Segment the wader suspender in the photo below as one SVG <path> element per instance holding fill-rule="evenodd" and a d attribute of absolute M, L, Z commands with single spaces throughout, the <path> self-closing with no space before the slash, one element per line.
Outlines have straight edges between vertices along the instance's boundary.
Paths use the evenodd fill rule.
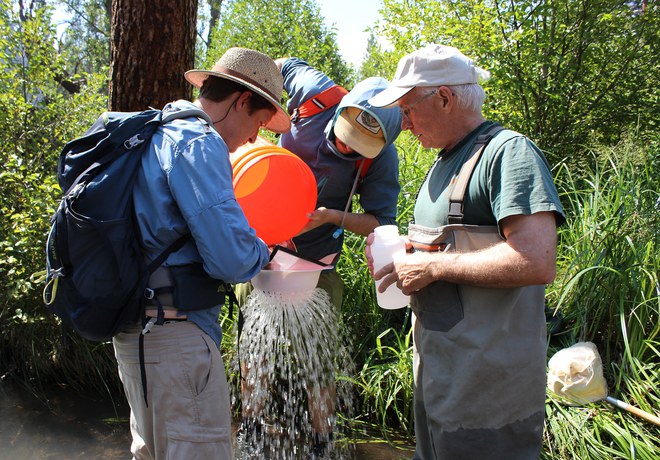
<path fill-rule="evenodd" d="M 464 199 L 468 184 L 475 168 L 485 148 L 491 139 L 498 133 L 503 130 L 502 126 L 496 124 L 490 127 L 485 133 L 478 136 L 472 148 L 470 156 L 461 168 L 458 174 L 452 180 L 453 183 L 449 198 L 449 203 L 448 224 L 462 224 L 464 216 L 463 210 L 464 208 Z"/>

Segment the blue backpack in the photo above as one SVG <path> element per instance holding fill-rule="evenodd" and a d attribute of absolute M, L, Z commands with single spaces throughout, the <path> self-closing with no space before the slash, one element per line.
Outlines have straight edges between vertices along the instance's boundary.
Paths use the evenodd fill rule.
<path fill-rule="evenodd" d="M 175 118 L 196 117 L 207 119 L 207 115 L 199 109 L 164 111 L 152 109 L 141 112 L 105 112 L 83 136 L 66 144 L 60 155 L 58 169 L 58 182 L 64 194 L 52 219 L 46 245 L 46 284 L 43 297 L 48 309 L 83 337 L 93 341 L 107 341 L 128 325 L 138 323 L 143 316 L 145 302 L 155 294 L 147 286 L 150 274 L 160 266 L 171 253 L 181 248 L 189 238 L 189 233 L 176 240 L 147 266 L 140 248 L 140 240 L 133 209 L 132 192 L 143 153 L 147 150 L 152 136 L 159 126 Z"/>

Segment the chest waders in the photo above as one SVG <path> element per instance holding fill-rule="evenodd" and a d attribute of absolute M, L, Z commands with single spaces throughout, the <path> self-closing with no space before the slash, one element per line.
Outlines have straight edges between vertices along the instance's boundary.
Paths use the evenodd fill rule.
<path fill-rule="evenodd" d="M 546 332 L 544 309 L 544 286 L 531 286 L 512 289 L 492 289 L 436 281 L 411 296 L 414 336 L 415 416 L 417 443 L 416 459 L 430 460 L 441 459 L 538 459 L 540 454 L 544 414 L 545 384 Z M 462 167 L 450 191 L 449 225 L 431 229 L 411 223 L 408 236 L 416 251 L 474 252 L 503 241 L 496 226 L 463 225 L 463 201 L 469 180 L 485 146 L 501 127 L 496 126 L 485 134 L 478 137 L 469 158 Z"/>

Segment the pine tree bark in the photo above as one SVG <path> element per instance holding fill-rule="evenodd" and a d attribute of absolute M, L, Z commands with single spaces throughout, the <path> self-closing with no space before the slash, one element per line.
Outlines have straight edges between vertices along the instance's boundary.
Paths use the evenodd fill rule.
<path fill-rule="evenodd" d="M 194 66 L 197 8 L 198 0 L 112 0 L 112 6 L 110 86 L 109 91 L 109 109 L 113 111 L 139 111 L 150 107 L 161 108 L 168 102 L 178 99 L 190 99 L 192 95 L 192 86 L 186 82 L 183 74 Z"/>

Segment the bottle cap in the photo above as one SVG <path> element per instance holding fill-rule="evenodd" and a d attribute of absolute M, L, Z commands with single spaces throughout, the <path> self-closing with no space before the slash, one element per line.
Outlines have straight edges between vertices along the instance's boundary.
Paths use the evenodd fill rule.
<path fill-rule="evenodd" d="M 375 242 L 381 242 L 399 238 L 398 229 L 397 225 L 383 225 L 375 228 L 374 231 Z"/>

